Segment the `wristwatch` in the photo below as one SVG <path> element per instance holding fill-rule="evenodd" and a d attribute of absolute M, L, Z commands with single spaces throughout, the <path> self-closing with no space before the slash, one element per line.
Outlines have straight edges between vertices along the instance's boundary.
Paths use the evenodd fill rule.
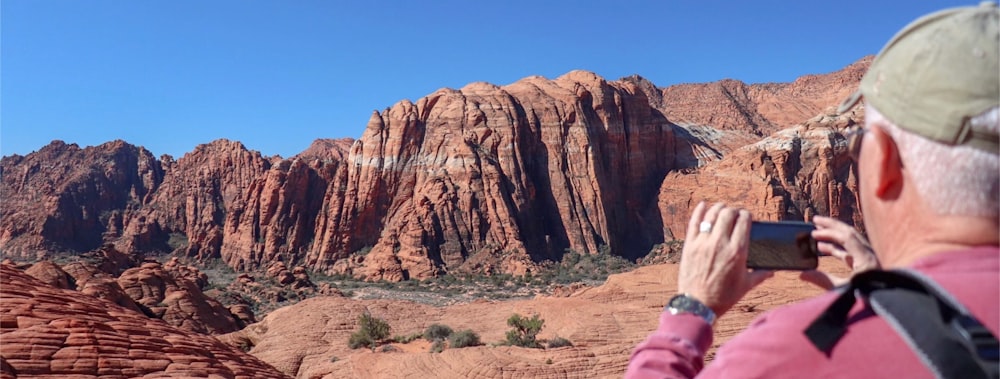
<path fill-rule="evenodd" d="M 665 310 L 674 315 L 686 313 L 697 315 L 706 321 L 710 326 L 714 323 L 716 316 L 713 311 L 698 300 L 686 294 L 678 294 L 669 300 L 665 308 Z"/>

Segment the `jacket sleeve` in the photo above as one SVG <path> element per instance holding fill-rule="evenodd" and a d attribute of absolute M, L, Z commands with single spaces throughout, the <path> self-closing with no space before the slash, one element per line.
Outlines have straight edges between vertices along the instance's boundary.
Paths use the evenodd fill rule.
<path fill-rule="evenodd" d="M 700 317 L 688 314 L 673 315 L 664 311 L 660 316 L 660 321 L 657 330 L 650 335 L 636 347 L 632 354 L 626 371 L 625 378 L 691 378 L 695 376 L 702 370 L 704 355 L 712 341 L 712 333 L 711 326 Z"/>

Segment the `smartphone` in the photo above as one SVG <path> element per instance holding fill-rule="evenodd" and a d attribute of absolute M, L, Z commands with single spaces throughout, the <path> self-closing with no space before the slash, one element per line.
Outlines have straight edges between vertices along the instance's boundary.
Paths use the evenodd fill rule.
<path fill-rule="evenodd" d="M 811 232 L 816 229 L 814 224 L 805 222 L 786 221 L 778 222 L 756 222 L 752 222 L 747 264 L 748 268 L 776 270 L 812 270 L 817 268 L 819 253 L 816 240 L 812 237 Z"/>

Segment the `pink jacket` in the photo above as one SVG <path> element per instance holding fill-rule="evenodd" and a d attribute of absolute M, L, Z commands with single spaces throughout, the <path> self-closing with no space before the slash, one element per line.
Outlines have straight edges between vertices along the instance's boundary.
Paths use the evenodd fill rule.
<path fill-rule="evenodd" d="M 830 292 L 814 298 L 773 310 L 756 319 L 741 333 L 720 347 L 714 360 L 703 370 L 703 358 L 712 341 L 712 327 L 697 316 L 661 313 L 659 328 L 633 350 L 625 378 L 802 378 L 917 378 L 932 377 L 930 373 L 906 344 L 882 319 L 876 316 L 859 301 L 851 311 L 849 329 L 828 357 L 812 345 L 802 332 L 834 299 L 834 293 Z M 957 298 L 996 336 L 1000 327 L 1000 247 L 990 246 L 934 255 L 917 262 L 911 267 L 931 277 Z"/>

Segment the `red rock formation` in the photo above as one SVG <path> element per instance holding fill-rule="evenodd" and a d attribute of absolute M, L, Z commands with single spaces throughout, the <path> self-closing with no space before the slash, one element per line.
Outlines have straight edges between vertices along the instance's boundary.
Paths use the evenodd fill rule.
<path fill-rule="evenodd" d="M 99 249 L 82 254 L 83 259 L 96 264 L 98 270 L 116 277 L 121 274 L 124 270 L 137 266 L 142 259 L 135 254 L 126 254 L 118 250 L 111 244 L 106 244 Z"/>
<path fill-rule="evenodd" d="M 0 246 L 6 255 L 34 258 L 44 252 L 78 251 L 83 252 L 99 248 L 105 240 L 112 240 L 121 235 L 123 218 L 142 207 L 157 190 L 164 174 L 159 162 L 147 150 L 119 141 L 109 142 L 99 146 L 81 149 L 75 144 L 66 144 L 61 141 L 55 141 L 30 155 L 4 157 L 0 162 L 0 191 L 4 198 L 0 206 Z"/>
<path fill-rule="evenodd" d="M 75 289 L 75 283 L 71 284 L 72 277 L 68 274 L 60 267 L 52 262 L 47 260 L 43 260 L 36 263 L 23 272 L 46 284 L 57 288 L 66 289 Z"/>
<path fill-rule="evenodd" d="M 240 329 L 257 322 L 256 316 L 255 316 L 253 311 L 248 305 L 244 304 L 237 304 L 228 307 L 229 312 L 238 320 L 238 325 Z"/>
<path fill-rule="evenodd" d="M 173 257 L 162 265 L 163 269 L 169 272 L 174 278 L 181 279 L 194 283 L 198 289 L 205 289 L 209 284 L 208 276 L 193 266 L 183 264 L 178 258 Z"/>
<path fill-rule="evenodd" d="M 825 113 L 853 92 L 873 58 L 867 57 L 838 71 L 829 74 L 804 76 L 791 83 L 747 84 L 729 79 L 713 83 L 676 85 L 662 89 L 663 109 L 667 118 L 680 125 L 693 125 L 710 126 L 716 129 L 750 131 L 762 137 L 800 123 L 817 115 Z"/>
<path fill-rule="evenodd" d="M 832 216 L 857 225 L 862 225 L 860 210 L 856 197 L 857 180 L 852 174 L 850 161 L 846 154 L 847 141 L 842 132 L 844 128 L 858 123 L 863 111 L 856 111 L 839 117 L 819 116 L 799 126 L 781 131 L 755 144 L 749 145 L 733 152 L 720 161 L 710 163 L 693 173 L 675 172 L 667 176 L 660 190 L 659 206 L 663 221 L 665 236 L 683 239 L 691 211 L 700 200 L 712 203 L 719 201 L 749 209 L 756 220 L 791 220 L 808 221 L 815 215 Z"/>
<path fill-rule="evenodd" d="M 148 262 L 137 268 L 127 270 L 117 280 L 124 292 L 144 308 L 150 317 L 160 318 L 171 325 L 198 333 L 226 333 L 238 330 L 238 323 L 231 313 L 217 301 L 204 295 L 198 285 L 182 276 L 178 276 L 158 263 Z"/>
<path fill-rule="evenodd" d="M 701 183 L 717 183 L 723 174 L 734 180 L 719 184 L 719 198 L 757 201 L 749 206 L 762 217 L 803 218 L 812 212 L 842 214 L 847 219 L 858 219 L 852 204 L 843 149 L 830 147 L 835 134 L 792 125 L 829 110 L 855 86 L 870 59 L 866 58 L 836 73 L 803 77 L 790 84 L 747 84 L 735 81 L 658 88 L 638 75 L 611 82 L 588 72 L 575 71 L 553 80 L 533 76 L 505 86 L 474 82 L 459 90 L 441 89 L 415 102 L 403 101 L 373 116 L 360 140 L 319 140 L 297 157 L 267 159 L 235 142 L 220 140 L 201 146 L 175 162 L 170 158 L 148 162 L 148 152 L 118 142 L 84 150 L 57 143 L 29 156 L 4 158 L 0 173 L 5 192 L 51 193 L 50 217 L 34 213 L 26 196 L 0 213 L 0 249 L 26 254 L 79 237 L 87 251 L 110 241 L 122 252 L 176 252 L 201 259 L 218 257 L 237 270 L 264 270 L 275 262 L 317 271 L 346 273 L 374 280 L 424 278 L 452 271 L 526 273 L 540 260 L 559 258 L 567 249 L 592 254 L 606 246 L 618 254 L 634 258 L 647 253 L 652 246 L 679 235 L 676 220 L 698 196 L 690 194 Z M 106 192 L 121 194 L 87 212 L 106 215 L 89 227 L 64 214 L 80 208 L 68 187 L 56 179 L 71 176 L 81 189 L 106 177 L 140 178 L 94 185 L 98 199 Z M 111 147 L 141 155 L 135 168 L 104 159 Z M 97 156 L 82 171 L 68 165 L 45 166 L 49 160 Z M 133 190 L 119 190 L 119 182 L 130 184 Z"/>
<path fill-rule="evenodd" d="M 360 273 L 368 278 L 394 280 L 432 276 L 444 268 L 523 273 L 530 269 L 533 259 L 556 258 L 567 248 L 587 253 L 596 252 L 601 244 L 624 249 L 662 239 L 658 220 L 650 204 L 663 177 L 681 161 L 691 165 L 690 157 L 678 158 L 676 127 L 651 106 L 644 89 L 629 81 L 608 82 L 591 73 L 576 71 L 552 81 L 534 76 L 504 87 L 475 82 L 460 90 L 441 90 L 415 103 L 403 102 L 382 113 L 374 115 L 366 132 L 352 150 L 353 164 L 347 193 L 357 188 L 356 196 L 348 196 L 366 230 L 384 223 L 379 240 L 361 262 Z"/>
<path fill-rule="evenodd" d="M 75 285 L 75 289 L 86 295 L 105 300 L 131 310 L 142 313 L 142 308 L 130 297 L 125 292 L 118 283 L 116 278 L 100 268 L 91 264 L 83 262 L 75 262 L 65 265 L 62 269 L 74 278 Z"/>
<path fill-rule="evenodd" d="M 145 251 L 157 249 L 180 252 L 187 255 L 202 258 L 219 256 L 224 234 L 222 226 L 229 210 L 242 200 L 251 183 L 271 166 L 271 162 L 262 158 L 258 152 L 249 152 L 241 143 L 224 140 L 218 140 L 209 144 L 199 145 L 193 152 L 186 154 L 175 163 L 171 160 L 164 162 L 166 172 L 161 187 L 152 197 L 147 206 L 125 221 L 125 232 L 117 244 L 121 251 Z"/>
<path fill-rule="evenodd" d="M 0 369 L 5 377 L 15 378 L 90 377 L 96 376 L 114 378 L 151 376 L 163 377 L 287 378 L 283 374 L 254 357 L 226 345 L 211 337 L 181 330 L 98 298 L 83 296 L 74 291 L 53 288 L 5 264 L 0 266 L 0 332 Z"/>
<path fill-rule="evenodd" d="M 241 273 L 227 286 L 224 292 L 218 294 L 231 304 L 239 304 L 244 303 L 248 300 L 258 305 L 258 311 L 265 313 L 289 302 L 295 302 L 318 295 L 343 296 L 341 292 L 326 282 L 318 286 L 312 282 L 307 271 L 300 265 L 289 271 L 282 262 L 273 262 L 263 274 L 249 273 Z M 256 322 L 253 312 L 249 307 L 238 305 L 232 305 L 229 310 L 236 318 L 243 321 L 244 325 Z M 206 294 L 216 294 L 213 290 Z"/>

